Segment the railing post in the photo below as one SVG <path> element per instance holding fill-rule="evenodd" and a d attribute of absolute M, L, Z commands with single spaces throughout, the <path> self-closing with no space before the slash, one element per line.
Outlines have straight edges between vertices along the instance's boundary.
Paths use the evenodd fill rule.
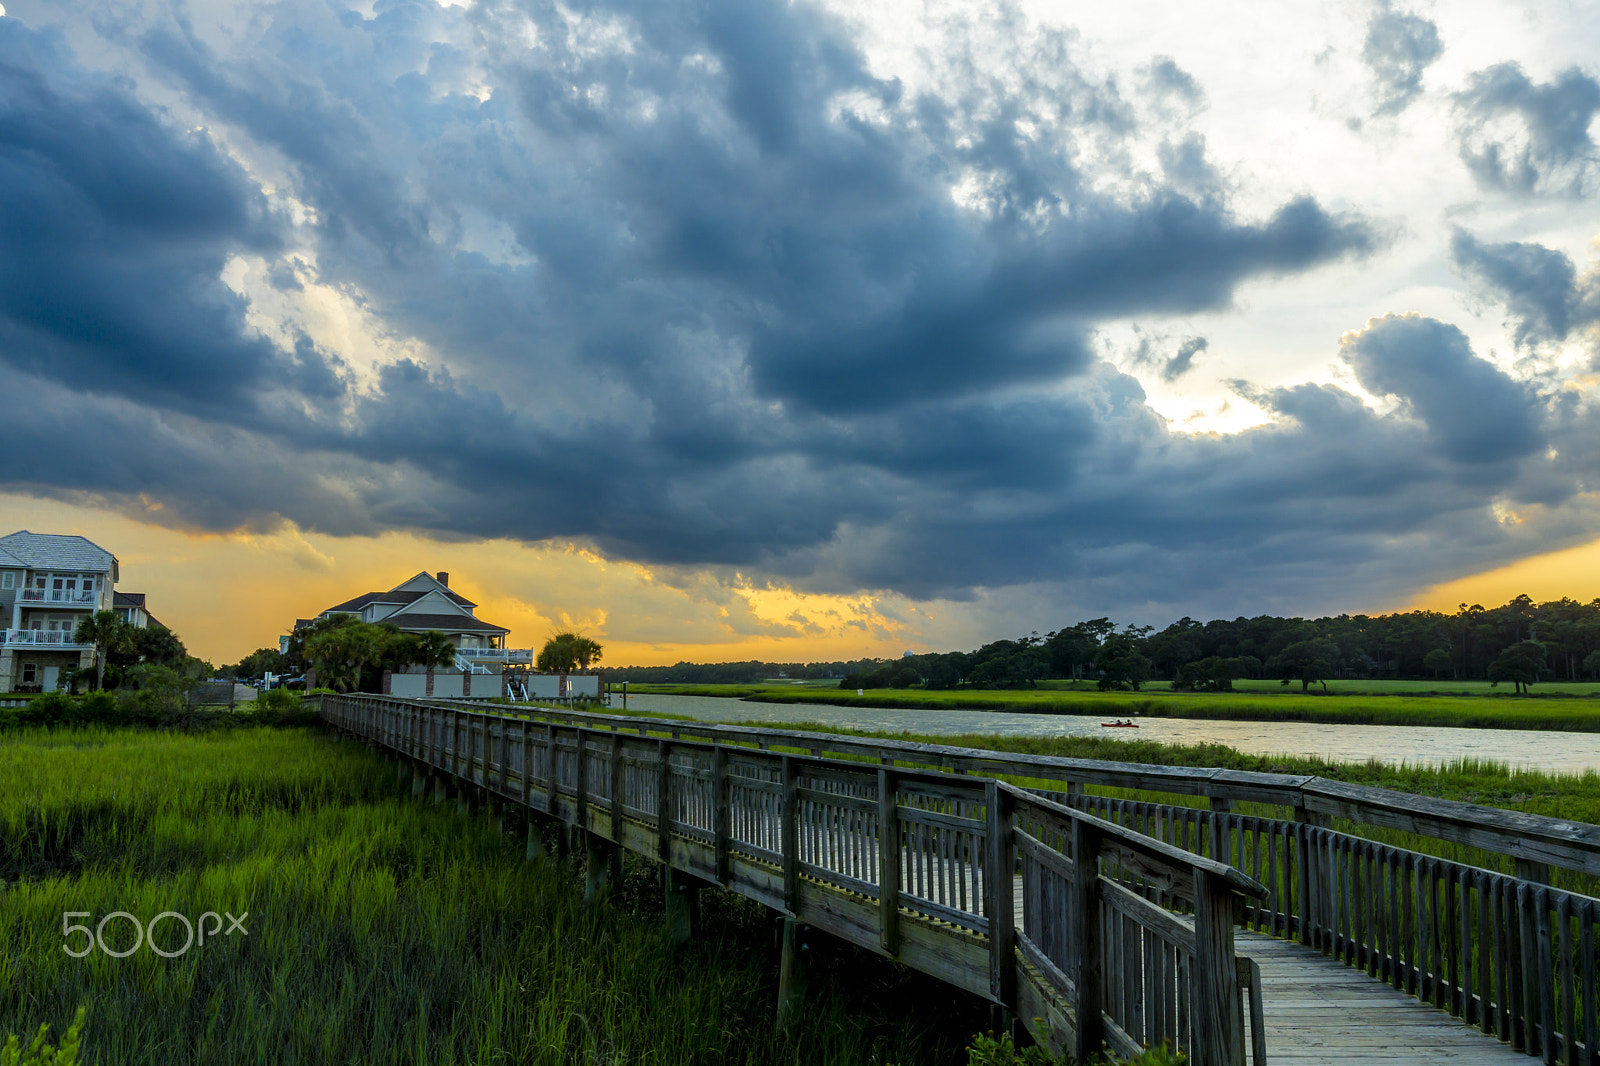
<path fill-rule="evenodd" d="M 1016 866 L 1015 841 L 1013 834 L 1014 815 L 1012 797 L 995 779 L 986 781 L 987 837 L 985 888 L 989 897 L 990 977 L 991 996 L 1008 1011 L 1016 1007 L 1016 983 L 1013 879 Z"/>
<path fill-rule="evenodd" d="M 556 739 L 556 727 L 554 721 L 546 721 L 546 748 L 545 809 L 550 815 L 558 816 L 557 798 L 558 794 L 558 751 Z"/>
<path fill-rule="evenodd" d="M 661 739 L 658 750 L 660 763 L 658 773 L 657 790 L 658 854 L 662 864 L 670 866 L 670 851 L 672 814 L 670 808 L 670 741 Z"/>
<path fill-rule="evenodd" d="M 1071 976 L 1077 992 L 1076 1012 L 1077 1024 L 1073 1053 L 1077 1062 L 1087 1062 L 1100 1051 L 1104 1043 L 1104 1029 L 1102 1013 L 1102 952 L 1101 895 L 1099 885 L 1099 856 L 1101 840 L 1098 833 L 1076 817 L 1072 822 L 1071 839 L 1073 870 L 1073 906 L 1069 916 L 1070 925 L 1068 943 L 1074 947 Z"/>
<path fill-rule="evenodd" d="M 1307 947 L 1314 944 L 1312 925 L 1313 882 L 1319 876 L 1318 865 L 1314 858 L 1316 850 L 1312 842 L 1313 827 L 1308 823 L 1297 824 L 1292 838 L 1295 843 L 1295 859 L 1296 895 L 1299 924 L 1299 942 Z"/>
<path fill-rule="evenodd" d="M 587 746 L 584 729 L 580 726 L 575 729 L 576 743 L 576 823 L 585 833 L 589 830 L 588 819 Z"/>
<path fill-rule="evenodd" d="M 1194 986 L 1194 1016 L 1191 1021 L 1193 1037 L 1191 1060 L 1198 1066 L 1243 1066 L 1242 1020 L 1235 1017 L 1239 1007 L 1237 966 L 1235 961 L 1233 915 L 1233 892 L 1225 880 L 1197 869 L 1193 875 L 1195 952 L 1194 967 L 1190 976 Z"/>
<path fill-rule="evenodd" d="M 728 786 L 727 781 L 727 761 L 726 750 L 721 744 L 717 744 L 713 753 L 714 799 L 714 848 L 716 876 L 720 885 L 726 886 L 729 878 L 729 859 L 731 834 Z"/>
<path fill-rule="evenodd" d="M 786 914 L 797 918 L 798 898 L 798 867 L 799 859 L 797 815 L 798 811 L 796 774 L 792 755 L 781 755 L 782 799 L 781 803 L 780 840 L 783 868 L 783 882 Z"/>
<path fill-rule="evenodd" d="M 532 769 L 531 720 L 523 718 L 522 723 L 520 784 L 521 799 L 525 805 L 529 805 L 532 779 Z"/>
<path fill-rule="evenodd" d="M 901 846 L 899 821 L 896 797 L 897 791 L 896 774 L 886 767 L 878 770 L 878 830 L 880 947 L 892 957 L 897 957 L 899 950 L 899 901 L 901 870 Z"/>
<path fill-rule="evenodd" d="M 609 769 L 610 785 L 610 795 L 611 839 L 620 845 L 622 841 L 624 775 L 622 756 L 622 739 L 620 733 L 612 732 Z"/>
<path fill-rule="evenodd" d="M 499 760 L 500 772 L 499 777 L 499 790 L 502 795 L 509 794 L 509 754 L 510 720 L 502 716 L 496 716 L 494 720 L 498 722 L 500 729 Z"/>

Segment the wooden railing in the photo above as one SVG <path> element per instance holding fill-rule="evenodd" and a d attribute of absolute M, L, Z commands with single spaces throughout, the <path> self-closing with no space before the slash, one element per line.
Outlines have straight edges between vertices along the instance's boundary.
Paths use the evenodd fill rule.
<path fill-rule="evenodd" d="M 1249 1046 L 1257 1066 L 1264 1062 L 1259 977 L 1234 951 L 1234 911 L 1267 895 L 1266 887 L 1230 866 L 1010 784 L 934 770 L 843 761 L 715 740 L 648 735 L 648 727 L 678 724 L 601 716 L 566 722 L 566 712 L 525 709 L 543 719 L 386 697 L 324 695 L 319 711 L 330 724 L 490 794 L 556 818 L 939 978 L 1006 1007 L 1042 1041 L 1085 1058 L 1104 1044 L 1122 1056 L 1164 1041 L 1184 1050 L 1199 1066 L 1240 1066 Z"/>
<path fill-rule="evenodd" d="M 541 710 L 562 722 L 668 731 L 678 737 L 747 745 L 796 747 L 809 753 L 1066 784 L 1066 790 L 1047 794 L 1056 802 L 1241 870 L 1268 891 L 1245 907 L 1242 925 L 1316 947 L 1549 1063 L 1600 1065 L 1600 985 L 1595 948 L 1600 935 L 1600 898 L 1550 885 L 1553 866 L 1588 884 L 1600 873 L 1600 826 L 1302 776 L 1080 760 L 794 730 L 763 729 Z M 1421 853 L 1334 828 L 1337 821 L 1352 830 L 1397 831 L 1500 857 L 1511 873 Z M 1209 809 L 1087 795 L 1085 785 L 1208 798 Z M 1243 802 L 1286 808 L 1287 819 L 1244 815 L 1233 808 Z M 1162 907 L 1185 911 L 1183 898 L 1158 897 Z"/>
<path fill-rule="evenodd" d="M 1595 945 L 1600 933 L 1599 899 L 1304 823 L 1080 794 L 1057 794 L 1059 802 L 1239 868 L 1266 886 L 1268 895 L 1245 906 L 1244 926 L 1293 938 L 1462 1019 L 1546 1063 L 1600 1064 Z"/>
<path fill-rule="evenodd" d="M 956 772 L 1206 797 L 1213 810 L 1226 811 L 1235 803 L 1250 802 L 1291 808 L 1293 820 L 1321 826 L 1342 819 L 1372 828 L 1407 832 L 1507 857 L 1524 881 L 1549 880 L 1549 866 L 1600 878 L 1600 826 L 1308 776 L 1076 759 L 807 731 L 730 726 L 654 718 L 648 728 L 690 738 L 756 745 L 782 744 L 817 754 L 863 757 Z M 640 718 L 552 710 L 563 721 L 637 729 Z"/>

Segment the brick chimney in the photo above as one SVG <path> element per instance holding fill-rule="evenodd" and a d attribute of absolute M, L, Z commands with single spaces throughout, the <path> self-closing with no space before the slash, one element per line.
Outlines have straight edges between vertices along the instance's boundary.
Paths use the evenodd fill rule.
<path fill-rule="evenodd" d="M 449 578 L 449 572 L 441 571 L 436 574 L 436 578 L 439 583 L 447 588 L 448 588 Z"/>

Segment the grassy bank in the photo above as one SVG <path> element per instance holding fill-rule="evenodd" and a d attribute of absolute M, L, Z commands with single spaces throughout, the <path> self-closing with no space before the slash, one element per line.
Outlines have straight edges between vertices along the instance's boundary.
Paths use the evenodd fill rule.
<path fill-rule="evenodd" d="M 574 864 L 526 863 L 521 841 L 475 819 L 398 794 L 392 762 L 309 729 L 242 729 L 202 735 L 79 729 L 0 736 L 0 1006 L 0 1037 L 49 1022 L 62 1033 L 80 1003 L 89 1008 L 85 1060 L 97 1063 L 765 1063 L 964 1062 L 963 1044 L 988 1018 L 976 1001 L 853 951 L 819 948 L 808 1009 L 792 1044 L 771 1033 L 776 974 L 771 920 L 762 909 L 723 893 L 705 893 L 707 917 L 698 939 L 676 952 L 662 938 L 653 867 L 631 865 L 613 901 L 584 908 Z M 125 958 L 64 953 L 63 913 L 88 911 L 91 926 L 115 910 L 147 922 L 161 912 L 247 914 L 248 935 L 217 936 L 171 960 L 142 947 Z M 106 925 L 104 939 L 117 951 L 133 945 L 132 925 L 120 917 Z M 156 936 L 161 947 L 175 951 L 184 941 L 182 924 L 168 920 Z"/>
<path fill-rule="evenodd" d="M 1147 716 L 1220 720 L 1297 721 L 1354 724 L 1600 731 L 1600 702 L 1582 698 L 1545 698 L 1478 696 L 1425 696 L 1394 694 L 1307 694 L 1284 692 L 1179 693 L 1163 690 L 1116 692 L 1053 689 L 971 690 L 876 689 L 859 696 L 854 691 L 781 685 L 749 686 L 725 685 L 629 685 L 629 693 L 726 697 L 781 704 L 819 703 L 861 707 L 1000 711 L 1109 717 Z"/>

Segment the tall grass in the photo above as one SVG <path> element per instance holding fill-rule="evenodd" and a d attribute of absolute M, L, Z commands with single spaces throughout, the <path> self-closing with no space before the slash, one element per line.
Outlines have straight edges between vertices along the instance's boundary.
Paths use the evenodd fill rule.
<path fill-rule="evenodd" d="M 1095 716 L 1125 716 L 1129 714 L 1192 719 L 1319 722 L 1347 724 L 1600 731 L 1600 702 L 1587 698 L 1568 697 L 1555 699 L 1455 695 L 1355 694 L 1301 694 L 1297 688 L 1292 692 L 1181 693 L 1164 690 L 1137 692 L 1065 691 L 1053 688 L 955 691 L 912 689 L 874 689 L 858 697 L 854 690 L 810 689 L 786 686 L 687 686 L 655 685 L 630 688 L 637 693 L 731 697 L 780 704 L 818 703 L 860 707 L 998 711 Z"/>
<path fill-rule="evenodd" d="M 707 892 L 701 936 L 676 951 L 663 939 L 652 867 L 632 864 L 611 901 L 586 908 L 571 865 L 524 862 L 522 843 L 489 823 L 398 794 L 393 762 L 311 730 L 244 730 L 201 736 L 98 730 L 0 737 L 0 982 L 0 1032 L 32 1032 L 44 1021 L 63 1031 L 79 1003 L 89 1007 L 84 1057 L 94 1063 L 634 1063 L 955 1062 L 986 1016 L 975 1000 L 847 950 L 818 949 L 813 998 L 792 1041 L 772 1033 L 776 972 L 771 920 L 761 908 L 735 897 Z M 63 952 L 62 914 L 88 911 L 90 924 L 119 909 L 147 921 L 163 911 L 244 915 L 248 934 L 216 935 L 172 960 L 144 948 L 120 960 L 97 951 L 80 960 Z M 118 918 L 104 932 L 113 949 L 132 946 L 132 926 Z M 185 939 L 180 924 L 166 923 L 157 935 L 160 946 L 174 951 Z"/>

